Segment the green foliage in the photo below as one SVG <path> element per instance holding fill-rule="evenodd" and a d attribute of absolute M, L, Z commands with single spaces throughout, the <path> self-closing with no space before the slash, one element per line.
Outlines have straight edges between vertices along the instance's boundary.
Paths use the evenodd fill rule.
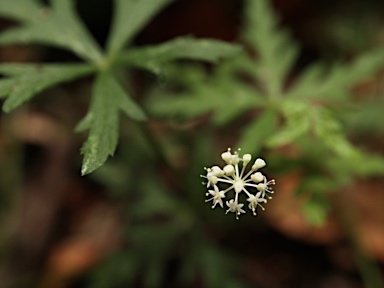
<path fill-rule="evenodd" d="M 332 184 L 318 187 L 311 181 L 305 185 L 305 190 L 317 195 L 316 202 L 309 201 L 303 210 L 311 223 L 320 224 L 325 219 L 327 208 L 322 207 L 327 201 L 326 194 L 347 183 L 357 176 L 379 175 L 384 173 L 384 160 L 382 156 L 372 154 L 352 143 L 347 133 L 349 124 L 357 125 L 366 123 L 363 130 L 370 129 L 376 131 L 384 126 L 378 120 L 380 108 L 372 103 L 367 110 L 358 109 L 365 103 L 355 103 L 351 91 L 358 83 L 381 69 L 384 64 L 384 49 L 378 48 L 358 55 L 348 62 L 342 61 L 333 64 L 318 62 L 308 66 L 287 85 L 287 79 L 295 64 L 298 48 L 287 32 L 279 26 L 279 21 L 267 0 L 254 1 L 248 0 L 246 6 L 246 18 L 240 39 L 258 56 L 242 55 L 217 67 L 210 75 L 202 68 L 183 66 L 169 68 L 165 75 L 166 79 L 171 79 L 176 84 L 156 89 L 147 103 L 148 111 L 155 116 L 181 121 L 185 121 L 210 114 L 212 127 L 223 126 L 238 139 L 237 144 L 244 151 L 256 153 L 286 146 L 294 148 L 306 164 L 310 164 L 306 176 L 315 173 L 316 177 L 325 183 Z M 290 156 L 286 156 L 273 167 L 283 169 Z M 352 121 L 359 114 L 359 121 Z M 376 116 L 370 116 L 371 111 Z"/>
<path fill-rule="evenodd" d="M 258 121 L 254 121 L 247 126 L 245 128 L 242 132 L 242 135 L 237 145 L 245 151 L 249 151 L 251 153 L 259 154 L 262 147 L 264 146 L 267 139 L 270 139 L 270 135 L 274 133 L 277 127 L 278 113 L 274 110 L 270 109 L 266 109 L 261 116 L 258 117 Z"/>
<path fill-rule="evenodd" d="M 34 64 L 2 64 L 0 67 L 0 73 L 8 77 L 4 79 L 0 80 L 0 94 L 4 96 L 8 95 L 3 107 L 4 112 L 9 112 L 29 100 L 35 95 L 45 89 L 60 83 L 73 80 L 91 73 L 94 71 L 94 67 L 84 64 L 49 64 L 41 66 Z"/>
<path fill-rule="evenodd" d="M 145 140 L 139 138 L 134 127 L 129 126 L 130 133 L 123 137 L 120 152 L 120 157 L 114 158 L 89 176 L 98 180 L 103 179 L 103 183 L 125 192 L 117 196 L 129 221 L 126 227 L 124 247 L 110 256 L 88 275 L 90 281 L 89 288 L 95 288 L 131 286 L 150 287 L 162 287 L 169 286 L 169 278 L 173 279 L 178 287 L 188 287 L 194 284 L 201 277 L 203 287 L 245 287 L 243 283 L 237 280 L 237 273 L 241 270 L 238 259 L 205 234 L 206 226 L 202 217 L 205 212 L 209 216 L 213 211 L 203 211 L 201 203 L 204 197 L 201 193 L 196 193 L 200 186 L 200 180 L 191 173 L 180 173 L 178 179 L 183 183 L 190 183 L 181 189 L 186 192 L 176 196 L 177 191 L 172 191 L 167 183 L 163 183 L 162 175 L 157 172 L 156 159 L 140 148 L 145 145 Z M 190 153 L 195 169 L 201 170 L 203 160 L 208 160 L 203 155 L 209 153 L 206 138 L 194 138 L 192 144 L 196 149 Z M 161 167 L 165 167 L 167 144 L 159 147 L 161 162 Z M 110 181 L 111 171 L 114 167 L 125 173 L 112 175 L 117 179 Z M 172 274 L 170 277 L 168 267 L 172 264 Z M 215 220 L 225 220 L 222 215 Z"/>
<path fill-rule="evenodd" d="M 80 122 L 76 128 L 77 132 L 89 129 L 89 135 L 87 140 L 82 147 L 82 152 L 84 155 L 82 170 L 83 175 L 87 174 L 96 169 L 104 163 L 108 157 L 114 153 L 118 140 L 119 115 L 121 110 L 129 117 L 138 121 L 146 120 L 145 114 L 137 104 L 130 99 L 126 92 L 111 73 L 106 72 L 98 75 L 95 81 L 92 93 L 92 101 L 88 112 L 84 119 Z"/>
<path fill-rule="evenodd" d="M 2 0 L 0 3 L 0 14 L 5 6 L 5 15 L 22 21 L 21 27 L 12 28 L 0 34 L 0 44 L 25 43 L 38 43 L 56 46 L 67 49 L 79 56 L 87 61 L 94 62 L 100 61 L 102 57 L 101 50 L 75 13 L 74 8 L 74 2 L 71 0 L 55 0 L 51 1 L 52 7 L 44 7 L 33 1 L 20 0 L 12 1 L 12 6 L 8 7 L 10 1 Z M 32 10 L 27 11 L 23 10 L 24 4 Z M 15 13 L 10 12 L 14 7 Z"/>
<path fill-rule="evenodd" d="M 223 57 L 230 56 L 240 51 L 240 47 L 230 44 L 215 40 L 197 40 L 190 37 L 181 37 L 159 45 L 143 47 L 136 49 L 132 49 L 127 52 L 122 54 L 119 60 L 123 63 L 151 71 L 156 74 L 159 74 L 166 63 L 174 60 L 183 59 L 187 59 L 207 61 L 215 63 Z"/>
<path fill-rule="evenodd" d="M 110 55 L 115 55 L 122 50 L 127 43 L 148 23 L 155 14 L 168 4 L 174 0 L 161 0 L 157 1 L 149 0 L 116 0 L 115 7 L 115 15 L 113 21 L 111 34 L 107 44 L 107 50 Z"/>
<path fill-rule="evenodd" d="M 217 69 L 219 70 L 214 74 L 218 77 L 209 77 L 202 67 L 198 68 L 190 68 L 186 66 L 182 68 L 183 72 L 182 75 L 177 67 L 169 67 L 164 76 L 167 79 L 171 79 L 175 82 L 177 86 L 181 86 L 183 90 L 175 97 L 169 93 L 168 87 L 157 89 L 149 99 L 147 103 L 148 110 L 156 116 L 167 117 L 171 116 L 186 119 L 197 117 L 212 112 L 212 121 L 215 126 L 221 126 L 227 124 L 232 120 L 242 113 L 250 110 L 254 107 L 261 107 L 266 105 L 266 99 L 246 83 L 240 82 L 232 70 L 227 68 L 226 63 Z M 204 105 L 200 105 L 203 101 Z"/>
<path fill-rule="evenodd" d="M 259 57 L 257 63 L 253 69 L 254 74 L 261 82 L 265 89 L 267 94 L 271 97 L 279 97 L 283 90 L 285 80 L 293 65 L 298 52 L 296 45 L 290 38 L 287 32 L 281 30 L 278 26 L 278 18 L 274 13 L 270 6 L 270 1 L 247 1 L 246 20 L 242 39 L 258 52 Z"/>
<path fill-rule="evenodd" d="M 19 43 L 34 43 L 63 48 L 78 56 L 84 63 L 0 64 L 0 97 L 5 98 L 3 110 L 8 112 L 20 106 L 45 89 L 87 76 L 92 76 L 91 94 L 88 112 L 75 128 L 76 132 L 87 132 L 88 136 L 80 150 L 83 155 L 82 174 L 89 174 L 114 193 L 122 209 L 127 224 L 123 248 L 109 257 L 89 274 L 90 287 L 134 287 L 138 283 L 144 287 L 166 287 L 171 262 L 174 276 L 182 287 L 195 286 L 195 281 L 201 279 L 201 287 L 243 287 L 236 274 L 243 268 L 223 243 L 236 241 L 242 232 L 231 227 L 228 221 L 202 204 L 204 198 L 198 174 L 202 173 L 202 167 L 212 164 L 218 148 L 212 143 L 231 143 L 245 151 L 270 160 L 267 168 L 278 175 L 299 169 L 304 176 L 296 192 L 308 197 L 301 210 L 312 225 L 322 225 L 330 208 L 328 194 L 347 184 L 357 176 L 364 177 L 384 174 L 384 157 L 370 152 L 362 146 L 375 133 L 382 133 L 384 128 L 380 120 L 383 101 L 382 95 L 377 101 L 355 101 L 350 90 L 360 82 L 384 66 L 384 49 L 377 49 L 354 56 L 351 60 L 325 64 L 321 61 L 310 64 L 297 75 L 291 75 L 299 52 L 298 47 L 281 25 L 268 0 L 247 0 L 245 6 L 245 19 L 240 38 L 247 48 L 212 39 L 196 39 L 192 37 L 181 37 L 161 44 L 137 47 L 129 46 L 142 28 L 172 0 L 115 0 L 110 34 L 107 38 L 105 51 L 99 46 L 76 13 L 74 0 L 51 0 L 48 8 L 33 0 L 0 0 L 0 15 L 16 21 L 19 25 L 0 33 L 0 45 Z M 122 78 L 124 68 L 144 70 L 159 77 L 161 86 L 149 87 L 149 98 L 135 96 L 123 83 L 130 83 Z M 142 123 L 148 118 L 171 120 L 173 125 L 167 126 L 163 121 L 154 121 L 143 130 Z M 110 155 L 114 154 L 120 138 L 119 156 L 103 165 Z M 242 227 L 247 236 L 257 228 L 254 224 Z M 194 65 L 194 60 L 207 62 L 214 65 Z M 131 121 L 121 121 L 121 114 L 127 116 Z M 223 62 L 220 59 L 238 56 Z"/>
<path fill-rule="evenodd" d="M 88 138 L 82 148 L 84 158 L 81 171 L 83 175 L 92 172 L 105 162 L 109 155 L 113 155 L 118 142 L 119 116 L 119 110 L 123 111 L 131 120 L 140 121 L 145 120 L 146 116 L 142 110 L 131 98 L 115 77 L 117 66 L 134 67 L 140 67 L 152 72 L 168 62 L 178 59 L 194 59 L 215 62 L 220 58 L 232 56 L 240 51 L 238 46 L 224 43 L 216 40 L 196 40 L 192 38 L 177 39 L 161 45 L 142 48 L 125 49 L 125 47 L 161 8 L 172 2 L 168 0 L 157 1 L 151 0 L 116 0 L 111 32 L 108 38 L 106 53 L 100 48 L 77 15 L 75 9 L 75 2 L 71 0 L 51 0 L 49 8 L 36 1 L 30 0 L 18 0 L 12 1 L 0 0 L 0 15 L 19 21 L 21 25 L 9 29 L 0 34 L 0 45 L 19 43 L 37 43 L 67 49 L 90 64 L 44 64 L 34 65 L 0 64 L 0 72 L 11 77 L 0 80 L 0 97 L 8 96 L 3 107 L 4 111 L 8 112 L 29 100 L 35 95 L 45 89 L 61 83 L 79 78 L 89 74 L 95 74 L 95 78 L 91 102 L 88 114 L 77 126 L 78 131 L 89 129 Z"/>
<path fill-rule="evenodd" d="M 302 99 L 315 98 L 319 98 L 332 101 L 337 100 L 344 101 L 348 101 L 349 92 L 348 90 L 360 80 L 372 74 L 382 68 L 384 60 L 384 53 L 383 49 L 376 49 L 360 56 L 351 63 L 338 63 L 329 68 L 326 67 L 318 63 L 311 66 L 301 75 L 292 88 L 288 92 L 288 96 L 290 97 Z"/>

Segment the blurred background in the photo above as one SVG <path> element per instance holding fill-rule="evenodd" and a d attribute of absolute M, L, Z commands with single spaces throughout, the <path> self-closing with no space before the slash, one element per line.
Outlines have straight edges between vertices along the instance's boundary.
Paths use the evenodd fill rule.
<path fill-rule="evenodd" d="M 212 210 L 209 204 L 204 202 L 206 192 L 199 175 L 204 173 L 203 167 L 220 163 L 220 153 L 239 142 L 245 124 L 260 114 L 257 110 L 243 113 L 223 125 L 212 124 L 210 112 L 194 117 L 167 117 L 157 114 L 156 105 L 148 100 L 159 94 L 184 92 L 180 78 L 169 84 L 167 79 L 131 69 L 126 75 L 129 88 L 150 115 L 149 123 L 138 124 L 123 118 L 117 152 L 104 166 L 85 178 L 80 176 L 81 157 L 79 150 L 86 135 L 73 133 L 74 126 L 86 114 L 91 79 L 84 79 L 50 89 L 42 93 L 30 103 L 10 114 L 1 113 L 0 148 L 0 287 L 76 288 L 151 287 L 182 287 L 339 288 L 382 287 L 384 255 L 384 178 L 378 173 L 357 176 L 342 169 L 337 181 L 328 186 L 333 170 L 323 163 L 328 160 L 314 148 L 312 155 L 292 144 L 272 149 L 262 146 L 254 157 L 262 157 L 269 163 L 263 172 L 276 182 L 274 199 L 268 202 L 265 211 L 254 217 L 248 212 L 237 221 L 221 209 Z M 300 51 L 287 81 L 292 81 L 306 68 L 315 62 L 334 63 L 350 60 L 384 44 L 384 3 L 379 0 L 364 1 L 277 0 L 271 2 L 281 26 L 289 30 Z M 136 45 L 156 44 L 183 35 L 221 39 L 230 42 L 238 42 L 244 26 L 245 2 L 238 0 L 178 0 L 156 16 L 134 41 Z M 384 153 L 384 123 L 382 114 L 384 101 L 383 70 L 353 86 L 350 106 L 359 107 L 356 113 L 338 114 L 349 139 L 352 143 L 382 157 Z M 55 62 L 78 61 L 76 57 L 63 50 L 30 45 L 0 46 L 0 62 Z M 113 4 L 110 0 L 78 0 L 77 5 L 79 14 L 102 46 L 108 34 Z M 200 64 L 193 68 L 183 62 L 176 72 L 196 86 L 205 84 L 216 67 Z M 4 30 L 15 23 L 0 18 L 0 29 Z M 383 162 L 379 162 L 378 172 L 384 170 Z M 351 166 L 365 166 L 363 161 Z M 255 146 L 260 138 L 255 135 Z M 320 201 L 308 201 L 314 197 Z"/>

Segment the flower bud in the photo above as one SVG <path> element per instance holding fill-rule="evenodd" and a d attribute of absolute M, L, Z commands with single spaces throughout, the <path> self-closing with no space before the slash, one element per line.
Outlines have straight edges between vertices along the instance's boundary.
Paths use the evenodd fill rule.
<path fill-rule="evenodd" d="M 227 176 L 230 176 L 234 174 L 235 172 L 234 166 L 229 164 L 227 165 L 223 168 L 224 172 Z"/>
<path fill-rule="evenodd" d="M 252 156 L 249 154 L 244 154 L 243 157 L 243 164 L 246 165 L 251 161 Z"/>
<path fill-rule="evenodd" d="M 228 164 L 230 163 L 228 162 L 230 162 L 232 158 L 232 154 L 228 151 L 223 153 L 222 152 L 221 156 L 224 161 Z"/>
<path fill-rule="evenodd" d="M 257 172 L 251 175 L 251 179 L 256 183 L 258 183 L 264 180 L 264 176 L 261 174 L 263 173 Z"/>
<path fill-rule="evenodd" d="M 229 165 L 230 164 L 237 165 L 239 162 L 239 158 L 238 154 L 236 154 L 232 155 Z"/>
<path fill-rule="evenodd" d="M 252 165 L 252 170 L 255 171 L 266 166 L 266 164 L 264 160 L 260 158 L 257 158 L 253 166 Z"/>
<path fill-rule="evenodd" d="M 211 174 L 218 177 L 222 177 L 224 175 L 224 171 L 219 167 L 217 166 L 213 166 L 211 169 Z"/>

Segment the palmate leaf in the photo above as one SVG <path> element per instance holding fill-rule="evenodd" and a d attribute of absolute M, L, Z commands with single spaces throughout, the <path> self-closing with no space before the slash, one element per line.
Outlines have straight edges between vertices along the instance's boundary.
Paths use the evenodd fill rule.
<path fill-rule="evenodd" d="M 102 58 L 102 54 L 98 45 L 86 29 L 81 21 L 77 16 L 75 12 L 73 0 L 52 0 L 52 7 L 46 7 L 40 6 L 31 1 L 19 0 L 8 1 L 6 0 L 0 0 L 0 15 L 13 18 L 17 20 L 23 20 L 22 25 L 15 28 L 11 28 L 0 34 L 0 45 L 4 45 L 16 43 L 37 43 L 56 46 L 70 50 L 78 56 L 90 62 L 98 63 Z M 24 11 L 27 7 L 30 11 Z M 11 7 L 8 2 L 12 2 Z M 29 16 L 24 14 L 28 12 Z M 14 9 L 13 13 L 10 8 Z"/>
<path fill-rule="evenodd" d="M 133 49 L 123 52 L 119 59 L 122 63 L 148 70 L 156 74 L 159 74 L 165 63 L 180 59 L 186 59 L 206 61 L 215 63 L 222 58 L 234 56 L 240 52 L 241 50 L 240 46 L 212 39 L 195 39 L 191 37 L 180 37 L 162 44 Z"/>
<path fill-rule="evenodd" d="M 115 11 L 113 19 L 112 28 L 107 44 L 107 50 L 109 55 L 114 55 L 121 51 L 122 48 L 131 41 L 134 36 L 143 28 L 154 15 L 168 4 L 174 0 L 115 0 Z"/>
<path fill-rule="evenodd" d="M 146 116 L 137 104 L 131 99 L 111 72 L 105 72 L 99 74 L 95 79 L 90 107 L 88 112 L 84 119 L 80 122 L 76 128 L 77 132 L 89 129 L 89 134 L 87 139 L 82 148 L 82 153 L 84 156 L 81 173 L 84 175 L 90 173 L 102 165 L 110 155 L 113 155 L 118 142 L 119 120 L 120 111 L 122 111 L 131 118 L 138 121 L 145 120 Z"/>
<path fill-rule="evenodd" d="M 111 73 L 113 69 L 107 65 L 117 65 L 119 59 L 123 65 L 143 67 L 153 72 L 159 71 L 161 65 L 176 59 L 194 59 L 215 62 L 220 58 L 234 55 L 240 51 L 239 46 L 228 44 L 215 40 L 195 40 L 191 38 L 177 39 L 156 47 L 152 46 L 141 49 L 133 49 L 123 53 L 120 59 L 118 54 L 123 48 L 150 19 L 162 8 L 173 0 L 116 0 L 116 16 L 112 25 L 111 35 L 107 43 L 107 51 L 112 59 L 105 59 L 101 50 L 75 13 L 74 0 L 49 0 L 50 7 L 43 6 L 41 2 L 30 0 L 16 0 L 12 1 L 0 0 L 0 15 L 19 21 L 21 25 L 9 29 L 0 34 L 0 45 L 5 45 L 13 43 L 37 43 L 51 45 L 68 49 L 93 65 L 72 64 L 62 65 L 19 65 L 9 64 L 0 66 L 0 73 L 6 77 L 0 80 L 0 97 L 8 96 L 3 107 L 4 111 L 9 111 L 17 107 L 43 90 L 56 84 L 93 73 L 97 74 L 95 79 L 89 111 L 82 121 L 76 126 L 78 131 L 89 129 L 89 135 L 81 150 L 84 155 L 82 170 L 83 175 L 93 171 L 105 162 L 108 156 L 114 153 L 118 140 L 119 113 L 122 112 L 132 119 L 140 121 L 145 119 L 145 115 L 139 106 L 132 100 Z M 234 109 L 230 110 L 223 109 L 218 121 L 227 121 L 233 114 Z M 240 110 L 246 109 L 243 102 Z M 242 97 L 238 97 L 242 103 Z"/>
<path fill-rule="evenodd" d="M 3 111 L 8 112 L 16 108 L 31 98 L 38 93 L 45 89 L 53 86 L 59 83 L 69 81 L 84 76 L 93 72 L 94 68 L 85 64 L 53 64 L 41 66 L 34 64 L 2 64 L 0 67 L 0 74 L 11 77 L 0 80 L 0 96 L 8 96 L 3 106 Z"/>

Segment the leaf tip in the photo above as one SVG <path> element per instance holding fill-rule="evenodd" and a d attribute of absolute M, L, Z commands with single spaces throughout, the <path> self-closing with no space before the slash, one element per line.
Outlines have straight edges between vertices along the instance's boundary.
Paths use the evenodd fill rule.
<path fill-rule="evenodd" d="M 90 165 L 90 161 L 86 159 L 84 159 L 81 169 L 81 176 L 85 176 L 91 173 L 101 166 L 104 163 L 91 163 Z"/>

